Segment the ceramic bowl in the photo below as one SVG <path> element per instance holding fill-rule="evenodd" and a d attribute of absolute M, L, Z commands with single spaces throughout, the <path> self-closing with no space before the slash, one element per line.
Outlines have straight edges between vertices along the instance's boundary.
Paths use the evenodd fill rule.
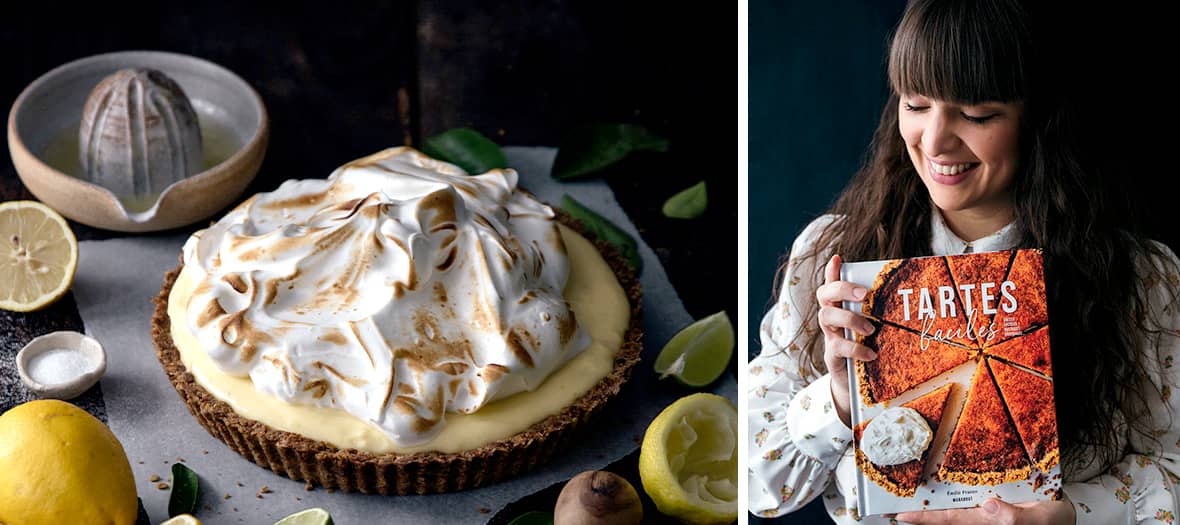
<path fill-rule="evenodd" d="M 19 351 L 16 358 L 17 368 L 22 381 L 30 391 L 39 397 L 46 398 L 68 400 L 80 395 L 96 383 L 106 371 L 106 357 L 104 349 L 98 341 L 81 333 L 70 331 L 58 331 L 35 338 Z M 40 383 L 30 375 L 29 368 L 33 359 L 44 352 L 57 349 L 78 352 L 85 356 L 89 362 L 94 363 L 94 367 L 61 383 L 51 384 Z"/>
<path fill-rule="evenodd" d="M 184 226 L 210 217 L 238 198 L 260 168 L 268 141 L 269 127 L 267 112 L 259 95 L 242 79 L 225 68 L 199 58 L 173 53 L 149 51 L 129 51 L 97 55 L 70 62 L 54 69 L 32 82 L 17 98 L 9 114 L 8 143 L 13 163 L 24 185 L 39 199 L 63 215 L 80 223 L 100 228 L 126 232 L 156 231 Z M 78 173 L 70 173 L 70 152 L 63 139 L 73 138 L 74 148 L 84 105 L 92 89 L 104 78 L 117 70 L 135 67 L 153 68 L 163 72 L 178 83 L 191 101 L 202 127 L 219 130 L 225 157 L 201 172 L 171 185 L 146 209 L 129 209 L 110 190 L 76 177 Z M 52 156 L 53 147 L 67 154 Z"/>

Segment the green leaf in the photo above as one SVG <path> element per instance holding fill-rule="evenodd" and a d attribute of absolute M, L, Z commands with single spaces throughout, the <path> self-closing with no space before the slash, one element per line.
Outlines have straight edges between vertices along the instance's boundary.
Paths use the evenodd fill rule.
<path fill-rule="evenodd" d="M 553 525 L 553 514 L 537 511 L 531 511 L 517 517 L 511 521 L 508 525 Z"/>
<path fill-rule="evenodd" d="M 629 124 L 596 124 L 575 130 L 565 137 L 561 144 L 551 172 L 552 177 L 559 180 L 570 180 L 579 178 L 598 171 L 619 161 L 634 151 L 666 151 L 669 141 L 656 136 L 642 126 Z"/>
<path fill-rule="evenodd" d="M 507 168 L 507 159 L 498 145 L 475 130 L 468 128 L 455 128 L 425 140 L 422 147 L 423 153 L 438 159 L 457 165 L 470 174 L 477 175 L 496 168 Z"/>
<path fill-rule="evenodd" d="M 662 211 L 665 216 L 670 218 L 687 219 L 695 218 L 702 214 L 707 208 L 707 196 L 705 180 L 679 192 L 668 199 L 662 207 Z"/>
<path fill-rule="evenodd" d="M 173 463 L 172 468 L 172 485 L 168 507 L 169 517 L 174 517 L 178 515 L 187 513 L 191 514 L 196 509 L 198 494 L 198 478 L 196 473 L 181 463 Z"/>
<path fill-rule="evenodd" d="M 615 246 L 638 274 L 642 268 L 642 260 L 639 255 L 636 241 L 629 235 L 615 225 L 567 195 L 563 195 L 561 208 L 584 224 L 593 236 Z"/>

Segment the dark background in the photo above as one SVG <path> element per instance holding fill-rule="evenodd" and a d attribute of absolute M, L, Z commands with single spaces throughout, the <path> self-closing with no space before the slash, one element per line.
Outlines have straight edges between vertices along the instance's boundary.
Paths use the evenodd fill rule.
<path fill-rule="evenodd" d="M 277 5 L 216 1 L 177 6 L 160 3 L 49 5 L 31 5 L 0 17 L 0 107 L 8 108 L 25 85 L 54 67 L 77 58 L 109 51 L 144 49 L 180 52 L 211 60 L 241 75 L 264 99 L 271 121 L 270 143 L 262 169 L 244 196 L 272 189 L 285 179 L 323 177 L 343 163 L 397 144 L 418 145 L 422 139 L 455 127 L 472 127 L 502 145 L 558 145 L 568 129 L 593 122 L 636 122 L 671 140 L 669 152 L 639 154 L 603 173 L 623 206 L 661 260 L 694 319 L 725 309 L 736 322 L 736 151 L 726 130 L 732 129 L 732 55 L 715 27 L 717 12 L 681 13 L 673 24 L 663 4 L 634 5 L 620 0 L 573 2 L 516 0 L 500 2 L 345 1 Z M 703 216 L 689 221 L 663 218 L 659 208 L 668 197 L 704 178 L 712 204 Z M 0 164 L 0 199 L 30 198 L 19 186 L 5 148 Z M 701 287 L 695 280 L 703 270 L 733 285 Z M 105 238 L 112 234 L 77 226 L 78 239 Z"/>
<path fill-rule="evenodd" d="M 679 4 L 609 1 L 390 1 L 277 3 L 215 1 L 176 6 L 160 2 L 55 4 L 36 1 L 7 9 L 0 19 L 0 108 L 9 108 L 24 87 L 55 66 L 96 53 L 138 49 L 170 51 L 202 57 L 236 72 L 259 92 L 272 120 L 270 142 L 262 169 L 243 197 L 272 189 L 285 179 L 325 177 L 342 163 L 399 144 L 419 145 L 422 139 L 455 127 L 472 127 L 502 145 L 558 146 L 568 129 L 592 122 L 639 123 L 671 141 L 669 152 L 637 154 L 603 173 L 626 212 L 659 258 L 691 315 L 697 319 L 722 310 L 737 321 L 737 209 L 733 121 L 732 38 L 719 18 L 732 10 L 672 9 Z M 32 337 L 57 329 L 83 329 L 71 294 L 48 309 L 31 314 L 0 313 L 0 369 L 11 366 L 16 351 Z M 668 197 L 702 179 L 707 181 L 710 205 L 703 216 L 688 221 L 663 218 L 659 208 Z M 5 147 L 0 160 L 0 201 L 33 198 L 19 182 Z M 557 493 L 549 489 L 504 511 L 551 510 Z M 96 386 L 76 402 L 105 420 L 100 388 Z M 71 223 L 79 240 L 128 236 Z M 639 487 L 634 454 L 611 467 Z M 24 391 L 0 377 L 0 390 Z M 648 501 L 648 515 L 654 523 L 661 519 Z"/>
<path fill-rule="evenodd" d="M 781 256 L 786 254 L 795 236 L 815 217 L 823 213 L 860 164 L 887 95 L 884 72 L 887 38 L 903 9 L 905 1 L 835 0 L 828 2 L 790 2 L 754 0 L 749 10 L 749 318 L 750 356 L 759 353 L 758 324 L 771 303 L 772 282 Z"/>
<path fill-rule="evenodd" d="M 771 303 L 771 285 L 781 257 L 804 226 L 825 211 L 862 162 L 887 95 L 885 72 L 888 41 L 906 3 L 899 0 L 834 0 L 827 2 L 793 2 L 752 0 L 749 11 L 749 312 L 749 358 L 760 352 L 758 324 Z M 1042 39 L 1054 49 L 1062 92 L 1076 101 L 1086 122 L 1081 132 L 1093 161 L 1111 174 L 1101 192 L 1127 190 L 1131 198 L 1121 215 L 1136 215 L 1145 233 L 1177 250 L 1180 245 L 1175 218 L 1176 170 L 1166 166 L 1176 148 L 1176 125 L 1180 112 L 1174 83 L 1163 79 L 1178 61 L 1171 14 L 1146 2 L 1110 2 L 1084 6 L 1053 2 L 1035 2 L 1032 8 L 1040 23 Z M 751 517 L 751 521 L 800 524 L 829 522 L 819 498 L 803 510 L 775 521 Z"/>

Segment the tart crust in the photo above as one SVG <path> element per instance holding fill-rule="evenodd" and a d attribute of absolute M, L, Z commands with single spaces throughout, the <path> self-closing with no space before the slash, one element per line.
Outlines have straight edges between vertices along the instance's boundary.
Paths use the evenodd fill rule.
<path fill-rule="evenodd" d="M 151 331 L 157 355 L 169 379 L 191 413 L 208 432 L 247 459 L 286 477 L 330 489 L 388 495 L 428 494 L 459 491 L 495 483 L 524 473 L 546 462 L 571 445 L 581 430 L 615 398 L 639 361 L 642 344 L 641 304 L 642 290 L 635 272 L 612 244 L 591 238 L 583 224 L 555 207 L 558 221 L 587 237 L 598 249 L 622 286 L 631 305 L 631 319 L 610 373 L 574 403 L 513 436 L 459 453 L 422 452 L 407 454 L 388 453 L 376 454 L 354 449 L 344 449 L 291 432 L 281 431 L 259 422 L 239 416 L 228 404 L 218 399 L 195 381 L 182 362 L 171 335 L 171 325 L 167 310 L 169 293 L 183 265 L 166 273 L 159 294 L 156 298 Z"/>

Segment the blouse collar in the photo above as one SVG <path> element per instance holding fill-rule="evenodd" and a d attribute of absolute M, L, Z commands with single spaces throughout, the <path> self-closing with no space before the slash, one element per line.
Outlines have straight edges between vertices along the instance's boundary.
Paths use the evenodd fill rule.
<path fill-rule="evenodd" d="M 971 242 L 964 241 L 951 231 L 937 207 L 933 207 L 932 216 L 932 234 L 931 247 L 934 255 L 949 255 L 967 253 L 1009 250 L 1016 247 L 1018 240 L 1018 233 L 1014 221 L 992 234 Z"/>

